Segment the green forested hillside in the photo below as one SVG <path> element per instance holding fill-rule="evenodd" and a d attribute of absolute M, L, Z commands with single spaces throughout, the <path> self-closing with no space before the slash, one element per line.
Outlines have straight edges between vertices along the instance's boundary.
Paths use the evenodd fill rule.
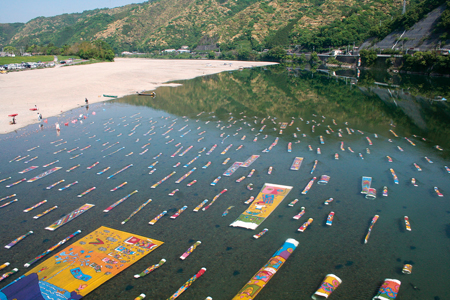
<path fill-rule="evenodd" d="M 134 51 L 149 51 L 168 48 L 177 48 L 185 44 L 192 49 L 202 45 L 220 46 L 221 50 L 235 49 L 258 50 L 277 46 L 320 50 L 340 46 L 358 44 L 369 37 L 369 32 L 373 33 L 379 24 L 392 19 L 401 14 L 403 0 L 291 0 L 158 0 L 111 9 L 100 9 L 71 14 L 66 14 L 48 18 L 40 17 L 32 20 L 25 24 L 0 24 L 0 44 L 17 46 L 43 45 L 51 43 L 59 47 L 83 41 L 103 40 L 109 43 L 117 53 L 125 50 Z M 408 9 L 423 1 L 417 0 L 408 0 Z"/>

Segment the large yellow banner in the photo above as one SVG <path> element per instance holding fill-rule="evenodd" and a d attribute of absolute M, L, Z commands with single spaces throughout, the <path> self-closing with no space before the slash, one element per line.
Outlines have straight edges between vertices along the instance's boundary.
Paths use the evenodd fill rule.
<path fill-rule="evenodd" d="M 46 299 L 80 299 L 87 294 L 160 246 L 163 242 L 102 226 L 43 262 L 32 269 L 19 280 L 1 291 L 10 299 L 30 299 L 39 294 L 46 295 Z M 21 297 L 24 294 L 28 296 Z"/>
<path fill-rule="evenodd" d="M 268 183 L 265 183 L 263 187 L 257 196 L 248 209 L 243 212 L 230 226 L 237 227 L 241 227 L 249 229 L 256 229 L 277 207 L 287 195 L 293 187 Z"/>

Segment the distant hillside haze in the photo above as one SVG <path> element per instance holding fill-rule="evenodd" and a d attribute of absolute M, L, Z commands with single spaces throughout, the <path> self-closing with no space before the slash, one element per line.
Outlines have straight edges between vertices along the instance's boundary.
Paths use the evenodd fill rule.
<path fill-rule="evenodd" d="M 128 51 L 151 52 L 170 48 L 177 49 L 187 45 L 190 49 L 252 51 L 261 51 L 279 46 L 294 51 L 302 49 L 322 51 L 338 47 L 360 45 L 369 38 L 374 36 L 380 41 L 394 30 L 400 31 L 404 28 L 392 28 L 388 26 L 411 27 L 425 16 L 415 12 L 415 8 L 425 3 L 427 13 L 441 6 L 440 14 L 449 20 L 437 16 L 438 29 L 445 31 L 450 21 L 449 0 L 410 0 L 406 2 L 408 22 L 394 23 L 402 16 L 403 0 L 299 0 L 295 1 L 227 0 L 158 0 L 109 9 L 98 9 L 49 17 L 38 17 L 26 23 L 16 23 L 0 24 L 0 47 L 13 46 L 17 48 L 38 45 L 52 44 L 59 47 L 85 41 L 104 40 L 117 52 Z M 436 41 L 444 45 L 449 37 L 439 35 Z"/>

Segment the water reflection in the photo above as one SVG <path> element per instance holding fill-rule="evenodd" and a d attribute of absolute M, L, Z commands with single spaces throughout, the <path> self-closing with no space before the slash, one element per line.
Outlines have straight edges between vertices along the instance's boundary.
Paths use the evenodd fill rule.
<path fill-rule="evenodd" d="M 266 69 L 245 69 L 240 72 L 224 73 L 182 82 L 183 86 L 158 88 L 156 98 L 135 95 L 102 103 L 76 109 L 48 122 L 64 124 L 56 136 L 54 127 L 27 134 L 25 129 L 20 138 L 3 140 L 1 178 L 12 177 L 8 183 L 22 179 L 23 162 L 8 162 L 18 155 L 33 155 L 38 169 L 29 173 L 31 177 L 43 172 L 45 163 L 53 162 L 64 169 L 33 183 L 25 183 L 9 188 L 0 185 L 0 197 L 16 193 L 20 201 L 1 209 L 0 227 L 4 228 L 1 238 L 5 244 L 32 229 L 35 233 L 15 247 L 14 252 L 0 248 L 0 256 L 19 266 L 77 229 L 87 234 L 102 225 L 164 241 L 163 247 L 87 295 L 86 299 L 130 299 L 143 292 L 151 299 L 165 299 L 204 265 L 208 270 L 182 297 L 189 299 L 205 299 L 208 294 L 215 299 L 231 299 L 288 238 L 295 238 L 301 244 L 256 299 L 309 299 L 327 274 L 334 273 L 344 281 L 329 299 L 371 299 L 385 278 L 395 278 L 402 281 L 398 299 L 437 298 L 450 294 L 446 280 L 450 277 L 448 250 L 448 174 L 443 165 L 448 165 L 448 109 L 446 103 L 430 103 L 426 94 L 417 94 L 413 88 L 398 82 L 398 88 L 362 73 L 356 84 L 324 73 L 274 67 Z M 256 232 L 228 226 L 246 209 L 244 201 L 257 194 L 265 183 L 293 186 L 292 191 Z M 83 203 L 91 203 L 97 206 L 53 233 L 43 229 L 52 222 L 79 207 Z M 44 199 L 60 208 L 48 216 L 35 220 L 22 210 Z M 242 162 L 256 154 L 261 156 L 250 167 L 256 171 L 249 179 L 249 168 L 239 168 L 230 178 L 222 174 L 235 162 Z M 361 176 L 371 176 L 378 193 L 374 201 L 366 200 L 361 193 Z M 163 211 L 173 214 L 185 205 L 189 207 L 176 221 L 164 216 L 153 227 L 147 223 Z M 164 258 L 168 260 L 164 266 L 138 281 L 132 276 Z M 229 189 L 206 211 L 192 212 L 205 199 L 211 200 L 225 188 Z M 313 184 L 307 195 L 301 193 L 312 177 L 331 176 L 327 185 Z M 139 192 L 109 213 L 102 210 L 135 189 Z M 79 183 L 63 191 L 45 188 L 62 179 Z M 203 242 L 186 261 L 179 260 L 180 255 L 198 239 Z M 142 211 L 125 224 L 119 224 L 148 199 L 153 199 Z M 380 216 L 371 234 L 369 244 L 363 243 L 374 214 Z M 290 167 L 295 157 L 304 157 L 300 170 L 291 172 Z M 413 275 L 401 275 L 403 264 L 414 264 Z M 303 234 L 296 230 L 311 217 L 314 221 Z M 197 169 L 182 184 L 174 182 L 193 168 Z M 270 230 L 257 241 L 251 237 L 265 227 Z M 331 209 L 335 214 L 332 227 L 325 225 Z M 76 196 L 93 186 L 97 188 L 81 199 Z M 405 230 L 404 216 L 409 216 L 412 232 Z M 174 175 L 153 189 L 149 187 L 176 171 Z M 307 213 L 299 220 L 293 219 L 303 206 Z M 133 166 L 111 178 L 106 178 L 129 164 Z M 395 184 L 389 168 L 394 169 L 400 184 Z M 446 87 L 432 83 L 446 97 Z M 441 199 L 434 190 L 435 185 L 445 195 Z M 277 145 L 269 152 L 263 151 L 276 141 Z M 209 184 L 219 176 L 223 176 L 215 186 Z M 385 185 L 390 196 L 381 196 Z M 287 205 L 297 198 L 299 202 L 293 207 Z M 123 181 L 128 184 L 113 192 Z M 80 167 L 65 173 L 77 163 Z M 411 178 L 415 178 L 418 187 L 411 184 Z M 335 199 L 327 205 L 323 204 L 329 198 Z M 216 143 L 217 149 L 206 155 Z M 438 143 L 445 151 L 434 148 Z M 98 167 L 87 169 L 98 161 Z M 244 182 L 235 182 L 244 175 Z M 231 144 L 229 151 L 221 154 Z"/>
<path fill-rule="evenodd" d="M 450 98 L 450 79 L 443 77 L 431 77 L 375 71 L 363 71 L 358 74 L 357 70 L 330 71 L 329 73 L 304 71 L 298 68 L 286 68 L 282 66 L 275 66 L 265 69 L 245 69 L 241 72 L 225 73 L 193 79 L 188 81 L 180 81 L 183 85 L 177 88 L 167 87 L 158 88 L 158 98 L 130 96 L 115 101 L 119 102 L 147 106 L 177 115 L 193 117 L 200 112 L 215 112 L 218 119 L 223 120 L 231 113 L 245 112 L 246 115 L 262 117 L 272 116 L 282 121 L 314 114 L 332 117 L 338 122 L 348 122 L 363 129 L 387 129 L 392 123 L 402 129 L 401 133 L 406 136 L 417 135 L 450 149 L 450 121 L 450 108 L 447 101 L 432 101 L 438 97 Z"/>

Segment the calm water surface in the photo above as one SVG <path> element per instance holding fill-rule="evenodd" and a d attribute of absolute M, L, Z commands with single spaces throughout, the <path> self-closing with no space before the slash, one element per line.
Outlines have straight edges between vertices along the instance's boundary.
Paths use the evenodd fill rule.
<path fill-rule="evenodd" d="M 19 201 L 0 209 L 0 244 L 4 245 L 30 230 L 35 232 L 11 249 L 0 248 L 1 263 L 8 261 L 20 271 L 1 283 L 2 287 L 26 272 L 22 265 L 80 228 L 83 236 L 102 225 L 163 241 L 162 246 L 85 297 L 89 299 L 133 299 L 142 292 L 150 299 L 166 299 L 203 266 L 208 270 L 179 299 L 231 299 L 268 260 L 287 238 L 297 239 L 300 245 L 256 299 L 310 299 L 326 274 L 334 273 L 344 281 L 328 299 L 372 299 L 385 278 L 395 278 L 402 282 L 398 299 L 449 299 L 450 250 L 450 175 L 443 166 L 450 166 L 450 111 L 447 103 L 429 101 L 436 96 L 449 96 L 449 80 L 406 76 L 392 77 L 380 74 L 363 74 L 356 85 L 329 75 L 277 67 L 219 74 L 181 82 L 183 86 L 158 88 L 156 97 L 132 96 L 77 109 L 49 119 L 41 130 L 36 124 L 1 137 L 2 150 L 0 179 L 13 177 L 0 184 L 0 198 L 15 193 Z M 246 208 L 244 201 L 258 193 L 265 182 L 293 186 L 288 196 L 256 231 L 228 227 Z M 52 233 L 43 228 L 85 203 L 96 204 L 93 208 Z M 378 194 L 375 200 L 366 200 L 361 193 L 361 176 L 371 176 Z M 262 155 L 248 168 L 240 168 L 230 177 L 221 175 L 234 161 L 243 161 L 253 154 Z M 210 200 L 224 188 L 229 189 L 208 210 L 195 213 L 191 210 L 206 198 Z M 31 178 L 55 166 L 63 169 L 32 183 L 24 182 L 9 188 L 4 187 L 23 178 Z M 315 184 L 306 195 L 300 194 L 311 178 L 325 174 L 332 177 L 327 185 Z M 168 263 L 140 280 L 132 276 L 166 257 Z M 103 212 L 104 208 L 137 189 L 137 193 L 108 213 Z M 198 239 L 203 242 L 184 262 L 178 257 Z M 154 200 L 123 226 L 122 221 L 148 199 Z M 380 215 L 367 244 L 363 241 L 374 214 Z M 305 158 L 299 171 L 289 171 L 290 166 L 296 155 Z M 54 205 L 60 208 L 37 220 L 32 217 Z M 148 222 L 165 209 L 169 213 L 152 227 Z M 315 220 L 303 234 L 296 230 L 310 217 Z M 28 213 L 24 209 L 46 198 L 49 202 Z M 186 204 L 189 208 L 174 221 L 168 217 Z M 170 157 L 181 145 L 185 148 L 192 147 L 184 156 Z M 404 275 L 400 271 L 405 263 L 413 264 L 412 275 Z M 175 175 L 154 189 L 149 188 L 174 170 Z M 236 184 L 236 179 L 249 173 L 252 168 L 256 170 L 254 176 Z M 335 211 L 333 226 L 324 225 L 329 211 Z M 54 126 L 55 122 L 69 122 L 57 136 Z M 174 182 L 194 167 L 195 171 L 180 184 Z M 74 180 L 80 182 L 63 192 L 57 189 Z M 405 231 L 403 216 L 409 216 L 412 232 Z M 269 232 L 256 241 L 252 236 L 267 227 Z M 134 166 L 111 178 L 106 178 L 130 163 Z M 306 213 L 299 221 L 291 218 L 306 206 Z M 394 184 L 389 168 L 394 168 L 400 183 Z M 95 190 L 81 198 L 76 196 L 93 185 Z M 66 181 L 49 191 L 46 187 L 62 179 Z M 268 153 L 262 152 L 278 138 L 278 144 Z M 113 193 L 109 190 L 125 181 L 129 183 Z M 182 167 L 196 157 L 203 148 L 207 148 L 189 167 Z M 27 159 L 9 162 L 19 155 L 30 155 Z M 25 174 L 17 173 L 31 166 L 39 167 Z M 293 123 L 280 133 L 281 122 Z M 219 174 L 223 178 L 214 186 L 209 185 Z M 445 195 L 441 199 L 434 191 L 435 185 Z M 336 199 L 329 206 L 322 205 L 330 197 Z M 388 188 L 388 197 L 381 196 L 384 185 Z M 287 205 L 297 197 L 299 201 L 293 208 Z M 205 153 L 215 144 L 217 148 L 209 156 Z M 314 174 L 310 172 L 315 160 L 319 160 Z M 230 206 L 234 206 L 224 218 L 221 214 Z M 65 171 L 78 163 L 80 167 L 70 172 Z M 100 176 L 96 173 L 107 167 L 111 168 Z M 231 148 L 225 155 L 220 154 L 231 143 Z M 156 172 L 148 173 L 156 160 Z M 85 169 L 97 161 L 98 165 L 91 170 Z M 423 169 L 419 173 L 412 163 L 416 163 Z M 292 142 L 292 153 L 287 151 L 288 142 Z M 417 188 L 410 183 L 413 177 L 417 180 Z M 60 161 L 48 167 L 42 166 L 56 160 Z M 197 183 L 190 187 L 185 185 L 195 179 Z M 175 189 L 180 189 L 174 196 L 167 195 Z M 272 175 L 266 174 L 270 165 L 273 169 Z M 245 187 L 253 182 L 253 192 Z M 202 168 L 209 160 L 212 164 L 206 169 Z M 320 144 L 319 136 L 323 136 L 324 144 Z M 388 87 L 374 82 L 395 85 Z M 340 150 L 342 140 L 346 151 Z M 394 160 L 388 163 L 387 154 Z"/>

